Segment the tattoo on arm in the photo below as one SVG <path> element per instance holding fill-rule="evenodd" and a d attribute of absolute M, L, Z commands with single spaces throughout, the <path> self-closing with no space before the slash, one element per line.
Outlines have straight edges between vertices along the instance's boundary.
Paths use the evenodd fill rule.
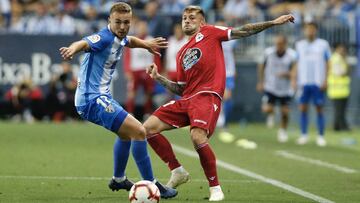
<path fill-rule="evenodd" d="M 231 37 L 235 39 L 239 38 L 244 37 L 250 36 L 258 33 L 264 30 L 273 26 L 275 24 L 271 21 L 265 21 L 267 22 L 252 23 L 243 25 L 243 26 L 232 29 L 231 33 Z"/>
<path fill-rule="evenodd" d="M 175 82 L 169 80 L 163 76 L 160 75 L 156 80 L 157 81 L 162 85 L 175 94 L 176 94 L 181 96 L 184 90 L 185 85 L 181 85 Z"/>

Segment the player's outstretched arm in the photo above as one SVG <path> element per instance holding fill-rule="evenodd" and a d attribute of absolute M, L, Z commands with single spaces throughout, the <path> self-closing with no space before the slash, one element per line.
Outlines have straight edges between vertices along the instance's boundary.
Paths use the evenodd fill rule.
<path fill-rule="evenodd" d="M 276 25 L 280 25 L 284 24 L 288 22 L 292 22 L 293 23 L 295 19 L 292 15 L 284 15 L 279 17 L 274 20 L 270 21 L 255 23 L 246 24 L 240 27 L 239 27 L 232 29 L 231 34 L 231 38 L 234 39 L 238 39 L 243 37 L 247 37 L 258 33 L 268 28 L 272 27 Z"/>
<path fill-rule="evenodd" d="M 167 45 L 168 43 L 165 38 L 159 37 L 153 39 L 147 40 L 143 40 L 133 36 L 129 36 L 129 42 L 128 47 L 131 48 L 142 48 L 147 49 L 150 53 L 159 55 L 160 56 L 162 55 L 157 51 L 160 49 L 167 48 Z"/>
<path fill-rule="evenodd" d="M 89 44 L 84 40 L 80 40 L 73 43 L 68 47 L 62 47 L 59 49 L 60 53 L 64 60 L 71 60 L 75 54 L 81 51 L 89 50 L 90 48 Z"/>
<path fill-rule="evenodd" d="M 158 70 L 156 64 L 153 64 L 148 67 L 147 67 L 146 71 L 150 76 L 150 77 L 158 82 L 169 90 L 173 93 L 181 96 L 184 90 L 185 85 L 182 85 L 170 80 L 158 73 Z"/>

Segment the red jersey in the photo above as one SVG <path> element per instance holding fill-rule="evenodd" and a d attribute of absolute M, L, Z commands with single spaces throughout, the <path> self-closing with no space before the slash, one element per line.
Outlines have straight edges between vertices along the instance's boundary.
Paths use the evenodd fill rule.
<path fill-rule="evenodd" d="M 206 25 L 201 27 L 199 32 L 195 36 L 191 37 L 187 43 L 180 49 L 176 57 L 177 65 L 177 82 L 180 84 L 185 84 L 185 88 L 182 97 L 185 99 L 200 93 L 212 93 L 222 98 L 224 93 L 226 76 L 223 52 L 221 42 L 226 41 L 230 39 L 230 28 L 210 25 Z"/>

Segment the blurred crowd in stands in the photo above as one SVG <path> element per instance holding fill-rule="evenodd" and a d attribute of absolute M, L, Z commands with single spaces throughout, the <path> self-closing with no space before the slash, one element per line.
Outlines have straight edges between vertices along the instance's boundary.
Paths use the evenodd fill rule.
<path fill-rule="evenodd" d="M 352 24 L 353 15 L 360 11 L 360 1 L 356 0 L 124 0 L 134 7 L 136 16 L 148 22 L 149 26 L 149 31 L 152 36 L 169 36 L 172 29 L 172 24 L 181 20 L 180 15 L 184 7 L 190 4 L 200 5 L 205 10 L 207 14 L 214 13 L 213 23 L 219 18 L 225 18 L 228 23 L 234 22 L 239 22 L 243 23 L 243 19 L 249 20 L 254 19 L 254 21 L 261 19 L 272 18 L 281 14 L 292 12 L 297 18 L 297 22 L 301 24 L 301 19 L 313 18 L 317 20 L 326 20 L 326 16 L 335 16 L 341 23 Z M 95 32 L 107 24 L 107 14 L 114 0 L 8 0 L 0 0 L 0 33 L 41 34 L 50 34 L 71 35 L 75 34 L 84 35 Z"/>

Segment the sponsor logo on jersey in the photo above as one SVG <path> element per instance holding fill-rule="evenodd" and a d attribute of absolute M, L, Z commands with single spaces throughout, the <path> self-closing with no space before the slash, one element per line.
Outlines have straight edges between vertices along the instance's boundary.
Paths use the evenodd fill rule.
<path fill-rule="evenodd" d="M 197 42 L 201 41 L 204 37 L 205 36 L 201 33 L 198 33 L 195 38 L 196 43 Z"/>
<path fill-rule="evenodd" d="M 86 38 L 90 41 L 90 42 L 95 43 L 99 42 L 101 38 L 100 35 L 96 34 L 92 35 Z"/>
<path fill-rule="evenodd" d="M 189 50 L 188 48 L 183 58 L 182 63 L 185 71 L 188 70 L 194 66 L 200 59 L 202 55 L 202 53 L 200 49 L 198 48 L 190 48 Z"/>

